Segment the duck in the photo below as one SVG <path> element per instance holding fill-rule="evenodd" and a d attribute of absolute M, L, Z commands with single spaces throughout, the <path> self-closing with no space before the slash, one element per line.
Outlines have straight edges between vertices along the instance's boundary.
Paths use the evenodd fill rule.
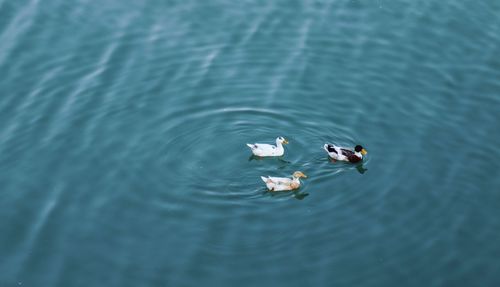
<path fill-rule="evenodd" d="M 288 143 L 288 141 L 284 138 L 280 136 L 276 138 L 276 145 L 258 143 L 250 144 L 247 143 L 247 145 L 251 150 L 254 155 L 260 157 L 276 157 L 283 156 L 284 154 L 284 149 L 283 145 Z"/>
<path fill-rule="evenodd" d="M 303 173 L 299 171 L 297 171 L 293 173 L 292 178 L 280 177 L 267 177 L 261 176 L 261 178 L 265 183 L 269 191 L 287 191 L 294 190 L 300 188 L 301 182 L 300 183 L 300 178 L 307 178 L 307 176 Z"/>
<path fill-rule="evenodd" d="M 324 147 L 325 151 L 328 153 L 329 157 L 335 160 L 344 161 L 352 163 L 357 163 L 363 160 L 363 156 L 367 154 L 367 151 L 360 145 L 355 145 L 354 150 L 342 147 L 339 147 L 332 144 L 325 144 Z"/>

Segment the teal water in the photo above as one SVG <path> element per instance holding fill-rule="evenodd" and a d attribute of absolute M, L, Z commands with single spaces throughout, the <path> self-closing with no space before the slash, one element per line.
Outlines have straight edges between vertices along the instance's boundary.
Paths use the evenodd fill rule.
<path fill-rule="evenodd" d="M 0 0 L 0 286 L 487 286 L 498 286 L 500 279 L 500 179 L 498 171 L 500 138 L 500 2 L 494 0 L 474 1 L 390 1 L 384 0 L 250 1 L 174 1 Z M 330 162 L 322 148 L 324 142 L 365 146 L 369 153 L 362 167 Z M 297 193 L 266 193 L 260 175 L 287 176 L 297 169 L 309 175 Z M 278 135 L 289 139 L 283 159 L 252 159 L 245 142 L 273 142 Z"/>

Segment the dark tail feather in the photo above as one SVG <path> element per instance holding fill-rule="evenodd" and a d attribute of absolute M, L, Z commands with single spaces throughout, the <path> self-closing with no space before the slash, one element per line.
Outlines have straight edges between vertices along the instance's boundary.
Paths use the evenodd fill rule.
<path fill-rule="evenodd" d="M 324 149 L 328 152 L 332 152 L 337 153 L 337 152 L 333 146 L 334 145 L 329 144 L 325 144 L 324 147 Z"/>

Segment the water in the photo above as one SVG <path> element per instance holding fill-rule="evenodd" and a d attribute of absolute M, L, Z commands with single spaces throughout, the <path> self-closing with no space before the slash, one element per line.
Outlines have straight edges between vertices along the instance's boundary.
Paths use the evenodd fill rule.
<path fill-rule="evenodd" d="M 236 1 L 223 0 L 203 1 L 0 1 L 0 259 L 0 286 L 497 286 L 500 281 L 500 218 L 499 137 L 500 81 L 500 5 L 498 1 Z M 326 142 L 365 146 L 369 153 L 363 166 L 330 163 L 321 147 Z M 260 175 L 286 176 L 299 169 L 309 176 L 298 193 L 266 193 Z M 273 142 L 278 135 L 289 139 L 283 159 L 252 159 L 245 142 Z"/>

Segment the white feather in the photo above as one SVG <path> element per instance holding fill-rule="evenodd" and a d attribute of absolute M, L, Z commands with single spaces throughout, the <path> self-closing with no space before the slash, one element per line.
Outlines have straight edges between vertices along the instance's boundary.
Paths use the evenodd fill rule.
<path fill-rule="evenodd" d="M 299 179 L 299 177 L 292 176 L 292 178 L 280 177 L 265 177 L 261 176 L 261 178 L 265 183 L 267 188 L 271 191 L 287 191 L 297 189 L 300 187 L 301 183 Z M 300 173 L 304 178 L 305 176 L 301 173 Z"/>
<path fill-rule="evenodd" d="M 284 142 L 286 141 L 282 138 L 278 137 L 276 140 L 276 146 L 268 144 L 259 144 L 261 143 L 249 144 L 247 142 L 247 145 L 255 156 L 263 157 L 278 156 L 282 156 L 284 153 L 283 141 Z"/>
<path fill-rule="evenodd" d="M 337 146 L 336 146 L 332 144 L 325 144 L 324 147 L 325 150 L 328 154 L 330 158 L 341 161 L 349 161 L 349 158 L 342 153 L 342 149 L 350 150 L 350 149 Z M 362 154 L 358 152 L 354 152 L 354 154 L 358 157 L 362 159 L 363 157 L 363 155 Z M 331 152 L 328 150 L 328 146 L 329 146 L 335 150 L 337 152 L 331 151 Z"/>

